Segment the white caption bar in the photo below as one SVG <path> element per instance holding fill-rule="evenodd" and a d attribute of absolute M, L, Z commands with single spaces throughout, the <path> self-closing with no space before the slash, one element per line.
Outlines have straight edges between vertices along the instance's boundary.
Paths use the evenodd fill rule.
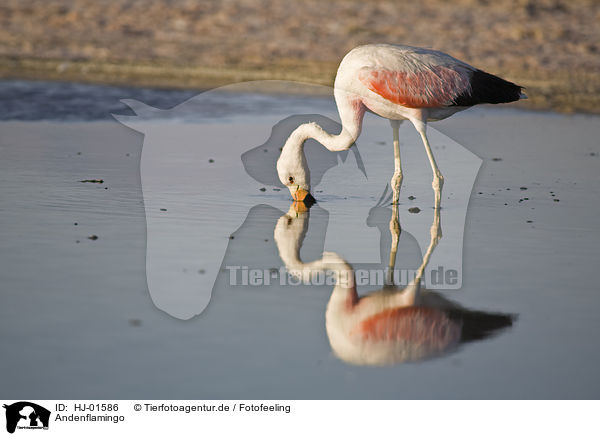
<path fill-rule="evenodd" d="M 36 400 L 3 400 L 4 412 L 1 421 L 5 431 L 19 435 L 38 434 L 33 430 L 45 430 L 42 435 L 105 435 L 156 434 L 163 431 L 172 434 L 225 434 L 298 435 L 331 433 L 348 435 L 384 433 L 430 435 L 468 435 L 545 434 L 549 435 L 586 434 L 596 427 L 594 417 L 599 405 L 597 401 L 284 401 L 146 401 L 58 401 Z"/>

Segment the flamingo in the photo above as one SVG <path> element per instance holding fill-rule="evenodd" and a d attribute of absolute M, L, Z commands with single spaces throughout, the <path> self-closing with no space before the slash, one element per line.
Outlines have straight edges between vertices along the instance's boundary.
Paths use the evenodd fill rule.
<path fill-rule="evenodd" d="M 512 314 L 491 313 L 465 308 L 435 292 L 422 288 L 421 283 L 426 266 L 441 237 L 440 208 L 435 208 L 434 219 L 430 229 L 430 242 L 412 281 L 404 288 L 389 283 L 383 288 L 362 296 L 358 295 L 353 268 L 343 257 L 333 252 L 325 252 L 321 259 L 303 263 L 300 257 L 300 250 L 308 228 L 309 210 L 300 202 L 294 202 L 287 213 L 281 216 L 275 225 L 274 236 L 279 255 L 290 274 L 309 283 L 313 274 L 324 271 L 332 271 L 335 283 L 325 312 L 325 327 L 331 348 L 337 357 L 350 364 L 383 366 L 435 357 L 452 350 L 464 343 L 485 339 L 512 325 L 515 318 Z M 390 256 L 390 267 L 394 269 L 396 247 L 392 246 Z"/>
<path fill-rule="evenodd" d="M 391 183 L 394 204 L 399 202 L 399 191 L 403 180 L 399 143 L 399 128 L 402 121 L 409 119 L 421 136 L 433 173 L 433 186 L 436 200 L 440 198 L 444 179 L 437 165 L 426 134 L 427 123 L 447 118 L 455 113 L 481 103 L 505 103 L 527 98 L 520 86 L 471 66 L 442 52 L 429 49 L 398 45 L 373 44 L 356 47 L 345 55 L 339 66 L 334 85 L 334 95 L 342 125 L 342 131 L 336 135 L 327 132 L 314 122 L 301 125 L 291 133 L 284 146 L 277 163 L 277 169 L 280 181 L 288 187 L 294 200 L 310 203 L 315 201 L 310 192 L 310 174 L 303 151 L 303 143 L 311 137 L 331 151 L 340 151 L 349 149 L 360 135 L 365 112 L 369 111 L 390 120 L 393 133 L 393 140 L 395 168 Z"/>

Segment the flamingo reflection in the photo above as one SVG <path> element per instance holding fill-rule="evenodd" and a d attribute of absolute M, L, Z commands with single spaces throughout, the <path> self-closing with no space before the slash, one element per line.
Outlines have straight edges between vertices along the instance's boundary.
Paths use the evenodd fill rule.
<path fill-rule="evenodd" d="M 332 349 L 336 356 L 346 362 L 358 365 L 389 365 L 434 357 L 455 349 L 461 344 L 486 338 L 512 325 L 514 319 L 512 315 L 469 310 L 435 292 L 423 288 L 421 283 L 426 266 L 441 237 L 440 206 L 435 206 L 433 222 L 430 229 L 430 242 L 412 281 L 405 287 L 397 287 L 390 272 L 394 270 L 399 235 L 401 231 L 398 219 L 398 205 L 394 203 L 389 228 L 392 236 L 386 285 L 380 289 L 363 296 L 358 296 L 353 268 L 337 253 L 325 252 L 321 259 L 304 263 L 299 254 L 308 226 L 310 212 L 302 202 L 295 202 L 287 213 L 280 217 L 275 228 L 274 235 L 279 254 L 289 273 L 307 282 L 316 274 L 326 272 L 333 275 L 333 290 L 326 309 L 326 331 Z"/>

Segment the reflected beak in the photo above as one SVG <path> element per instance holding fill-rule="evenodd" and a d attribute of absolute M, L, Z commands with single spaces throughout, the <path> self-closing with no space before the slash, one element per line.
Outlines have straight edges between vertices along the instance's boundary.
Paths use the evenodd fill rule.
<path fill-rule="evenodd" d="M 305 213 L 309 210 L 310 206 L 309 206 L 303 201 L 294 201 L 292 205 L 292 208 L 296 214 L 301 214 Z"/>
<path fill-rule="evenodd" d="M 313 205 L 316 201 L 312 195 L 307 191 L 303 189 L 299 188 L 292 195 L 294 201 L 298 202 L 302 202 L 307 206 L 309 207 Z"/>

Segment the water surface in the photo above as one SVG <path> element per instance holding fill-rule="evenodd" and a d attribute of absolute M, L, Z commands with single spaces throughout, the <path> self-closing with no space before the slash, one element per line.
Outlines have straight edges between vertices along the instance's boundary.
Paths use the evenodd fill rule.
<path fill-rule="evenodd" d="M 0 284 L 0 342 L 5 351 L 0 362 L 0 385 L 7 398 L 358 398 L 598 398 L 600 353 L 596 338 L 600 326 L 597 275 L 599 233 L 599 118 L 483 108 L 475 108 L 433 126 L 484 160 L 470 198 L 465 231 L 461 290 L 447 290 L 443 296 L 469 309 L 518 315 L 512 327 L 489 338 L 464 345 L 433 359 L 382 367 L 363 367 L 342 362 L 332 351 L 325 330 L 325 309 L 332 290 L 326 286 L 231 286 L 226 270 L 219 274 L 207 309 L 185 322 L 156 307 L 149 293 L 146 278 L 146 219 L 139 164 L 145 136 L 111 119 L 109 113 L 132 114 L 118 99 L 133 98 L 167 109 L 191 97 L 193 93 L 27 82 L 1 82 L 0 91 L 8 103 L 0 129 Z M 234 204 L 242 213 L 223 217 L 215 226 L 233 235 L 220 262 L 278 269 L 283 266 L 272 234 L 277 221 L 289 208 L 288 194 L 258 183 L 250 196 L 214 189 L 215 206 Z M 169 124 L 203 123 L 213 132 L 243 122 L 261 129 L 266 115 L 275 122 L 294 114 L 323 113 L 335 119 L 335 105 L 328 99 L 274 95 L 228 94 L 212 99 L 212 109 L 193 108 L 198 119 L 170 119 Z M 380 192 L 362 191 L 358 183 L 319 193 L 302 251 L 303 259 L 316 260 L 327 245 L 321 227 L 333 222 L 332 209 L 352 214 L 353 204 L 369 209 L 376 205 Z M 427 207 L 429 186 L 418 182 L 421 173 L 430 178 L 424 151 L 407 127 L 403 147 L 408 157 L 423 155 L 423 165 L 406 169 L 401 208 L 409 208 L 408 196 L 415 192 L 428 228 L 432 211 Z M 393 165 L 389 127 L 371 115 L 371 123 L 358 147 L 362 156 L 380 164 L 385 178 Z M 360 229 L 337 246 L 342 257 L 365 248 L 379 255 L 378 229 L 368 227 L 362 215 Z M 415 266 L 421 258 L 416 235 L 401 237 L 399 263 Z M 181 281 L 188 275 L 203 275 L 196 269 L 181 270 Z M 103 184 L 80 183 L 89 178 L 102 178 Z M 453 203 L 449 191 L 444 205 L 449 211 Z M 209 179 L 200 188 L 212 188 Z"/>

